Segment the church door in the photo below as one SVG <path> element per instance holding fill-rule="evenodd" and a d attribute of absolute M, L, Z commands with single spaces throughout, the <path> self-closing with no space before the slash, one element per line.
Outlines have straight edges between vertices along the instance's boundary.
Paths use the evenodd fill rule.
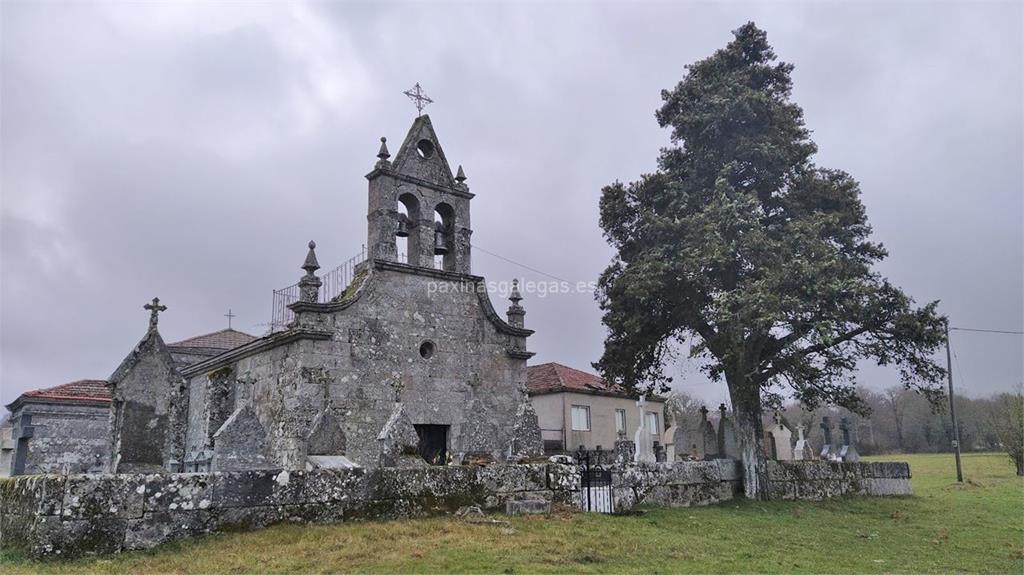
<path fill-rule="evenodd" d="M 447 438 L 449 426 L 445 425 L 422 424 L 414 426 L 419 438 L 418 451 L 419 455 L 431 465 L 445 465 L 447 457 Z"/>

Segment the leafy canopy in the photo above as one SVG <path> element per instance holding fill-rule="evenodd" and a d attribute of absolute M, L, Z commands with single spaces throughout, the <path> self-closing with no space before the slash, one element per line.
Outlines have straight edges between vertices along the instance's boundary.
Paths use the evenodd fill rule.
<path fill-rule="evenodd" d="M 817 150 L 803 121 L 802 109 L 790 101 L 792 64 L 778 63 L 764 32 L 750 22 L 734 32 L 735 39 L 713 55 L 688 67 L 687 75 L 672 91 L 662 91 L 663 106 L 655 113 L 660 126 L 671 128 L 671 146 L 661 150 L 657 171 L 629 184 L 615 183 L 602 189 L 600 223 L 617 256 L 599 279 L 598 297 L 609 332 L 603 356 L 595 366 L 608 378 L 634 389 L 664 389 L 670 381 L 663 368 L 680 344 L 691 341 L 691 356 L 707 358 L 706 370 L 715 381 L 725 377 L 732 394 L 779 401 L 775 391 L 784 388 L 809 407 L 828 402 L 859 410 L 853 376 L 857 361 L 871 357 L 880 364 L 899 366 L 905 385 L 938 395 L 943 371 L 930 358 L 943 339 L 943 319 L 936 314 L 937 301 L 916 309 L 912 299 L 871 269 L 888 254 L 880 244 L 869 241 L 870 229 L 857 182 L 846 172 L 815 166 L 810 159 Z"/>

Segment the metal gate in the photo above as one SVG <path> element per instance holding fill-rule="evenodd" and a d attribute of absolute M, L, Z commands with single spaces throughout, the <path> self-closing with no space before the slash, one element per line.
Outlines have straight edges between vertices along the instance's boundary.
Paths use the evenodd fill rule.
<path fill-rule="evenodd" d="M 612 476 L 610 470 L 600 465 L 601 453 L 597 454 L 596 461 L 592 461 L 590 453 L 581 448 L 575 455 L 580 468 L 581 476 L 581 483 L 579 508 L 587 512 L 614 513 L 614 504 L 612 492 Z"/>

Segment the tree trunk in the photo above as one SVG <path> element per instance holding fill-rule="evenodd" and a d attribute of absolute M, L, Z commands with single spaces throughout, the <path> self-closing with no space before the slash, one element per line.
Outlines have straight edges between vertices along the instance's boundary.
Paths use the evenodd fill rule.
<path fill-rule="evenodd" d="M 767 459 L 763 449 L 763 436 L 762 413 L 759 390 L 749 381 L 734 383 L 729 381 L 730 398 L 733 405 L 737 437 L 741 453 L 744 492 L 746 497 L 753 500 L 768 500 L 768 491 Z"/>

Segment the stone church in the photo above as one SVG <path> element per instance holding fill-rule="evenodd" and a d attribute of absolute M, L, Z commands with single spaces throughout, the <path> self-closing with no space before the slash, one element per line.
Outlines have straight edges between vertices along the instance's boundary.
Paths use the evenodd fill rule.
<path fill-rule="evenodd" d="M 526 391 L 528 331 L 516 289 L 504 318 L 494 310 L 482 277 L 472 275 L 470 202 L 473 198 L 460 165 L 454 176 L 428 115 L 417 116 L 393 161 L 383 137 L 376 164 L 368 175 L 367 258 L 356 267 L 352 282 L 337 296 L 325 298 L 314 243 L 310 241 L 296 300 L 288 306 L 295 318 L 282 330 L 183 366 L 160 337 L 156 316 L 163 308 L 154 300 L 150 330 L 110 378 L 112 443 L 110 465 L 112 471 L 218 471 L 269 468 L 304 469 L 323 467 L 422 465 L 479 460 L 515 460 L 543 453 L 540 431 Z M 396 240 L 402 237 L 408 254 L 401 255 Z"/>

